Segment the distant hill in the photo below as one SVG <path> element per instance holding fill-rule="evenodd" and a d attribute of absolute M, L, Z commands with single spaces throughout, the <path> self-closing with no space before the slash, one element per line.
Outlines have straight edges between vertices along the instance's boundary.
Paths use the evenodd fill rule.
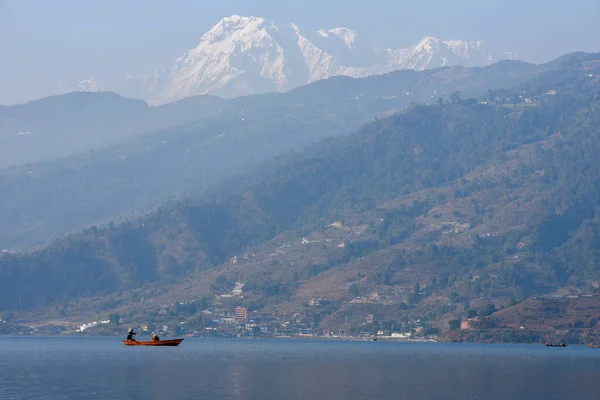
<path fill-rule="evenodd" d="M 0 107 L 0 168 L 69 155 L 117 141 L 120 135 L 144 128 L 142 126 L 126 126 L 133 121 L 142 121 L 149 111 L 146 103 L 138 100 L 128 100 L 110 92 L 96 93 L 75 92 L 66 95 L 49 97 L 22 105 Z"/>
<path fill-rule="evenodd" d="M 38 318 L 77 318 L 116 311 L 130 320 L 159 318 L 157 305 L 202 300 L 201 305 L 223 309 L 221 295 L 230 294 L 236 281 L 244 283 L 243 296 L 234 302 L 265 313 L 309 319 L 311 329 L 340 328 L 351 330 L 391 329 L 409 319 L 419 319 L 428 329 L 443 332 L 455 321 L 474 313 L 483 317 L 534 295 L 555 293 L 570 294 L 594 292 L 600 283 L 598 260 L 598 179 L 600 172 L 596 154 L 600 149 L 600 58 L 596 55 L 580 55 L 515 89 L 490 92 L 478 99 L 463 99 L 456 93 L 446 102 L 411 107 L 398 114 L 369 123 L 352 135 L 324 140 L 302 153 L 292 154 L 264 166 L 257 175 L 240 178 L 204 197 L 169 204 L 145 217 L 122 224 L 90 228 L 31 254 L 6 254 L 0 258 L 0 310 L 43 310 Z M 366 314 L 376 315 L 376 322 L 366 324 Z M 309 306 L 313 298 L 322 300 L 323 306 Z"/>
<path fill-rule="evenodd" d="M 14 106 L 0 106 L 0 169 L 17 165 L 22 165 L 64 157 L 121 143 L 140 135 L 162 129 L 177 127 L 218 111 L 215 107 L 220 99 L 206 96 L 190 99 L 189 104 L 194 106 L 193 110 L 183 105 L 177 109 L 172 105 L 162 108 L 151 108 L 144 101 L 124 98 L 111 92 L 75 92 L 62 95 L 54 96 Z"/>
<path fill-rule="evenodd" d="M 87 226 L 139 215 L 167 200 L 178 198 L 192 190 L 201 191 L 218 182 L 244 172 L 277 155 L 293 149 L 298 149 L 327 137 L 350 134 L 366 122 L 402 110 L 412 102 L 435 103 L 441 97 L 449 99 L 453 92 L 460 91 L 463 97 L 482 95 L 489 90 L 521 84 L 548 69 L 544 64 L 540 66 L 513 61 L 506 61 L 483 68 L 454 67 L 420 72 L 403 71 L 362 79 L 336 77 L 293 90 L 284 94 L 270 94 L 226 100 L 208 96 L 200 96 L 157 107 L 148 107 L 142 102 L 124 99 L 109 93 L 77 93 L 51 98 L 4 110 L 5 134 L 0 136 L 0 162 L 10 163 L 48 159 L 44 161 L 0 170 L 0 249 L 28 248 L 64 234 L 78 231 Z M 54 159 L 59 156 L 76 153 L 70 157 Z M 32 134 L 17 135 L 23 130 Z"/>

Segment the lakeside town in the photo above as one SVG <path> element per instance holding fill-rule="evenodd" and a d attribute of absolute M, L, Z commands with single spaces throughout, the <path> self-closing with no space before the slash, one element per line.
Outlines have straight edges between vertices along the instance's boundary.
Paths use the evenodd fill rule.
<path fill-rule="evenodd" d="M 99 319 L 78 324 L 59 322 L 40 325 L 28 325 L 25 320 L 0 318 L 0 334 L 17 335 L 67 335 L 112 336 L 122 335 L 131 327 L 142 337 L 156 333 L 162 337 L 176 337 L 235 338 L 265 337 L 282 338 L 323 338 L 365 340 L 375 340 L 379 339 L 430 342 L 437 342 L 437 334 L 432 334 L 417 320 L 401 323 L 393 329 L 379 327 L 374 314 L 366 315 L 364 324 L 359 329 L 343 330 L 318 329 L 313 322 L 307 320 L 296 314 L 286 318 L 249 311 L 247 307 L 237 306 L 231 311 L 222 309 L 204 310 L 198 315 L 188 318 L 181 317 L 186 307 L 190 307 L 190 303 L 180 303 L 159 306 L 160 312 L 153 318 L 147 318 L 149 322 L 125 322 L 121 316 L 113 314 L 103 319 Z M 311 304 L 317 304 L 317 298 Z M 171 318 L 176 315 L 180 317 Z"/>
<path fill-rule="evenodd" d="M 142 312 L 111 313 L 94 317 L 76 317 L 65 314 L 63 318 L 58 318 L 38 322 L 34 319 L 26 319 L 8 312 L 0 315 L 0 335 L 41 336 L 120 336 L 132 328 L 141 338 L 148 337 L 155 333 L 162 337 L 237 338 L 305 338 L 351 340 L 378 340 L 429 342 L 445 341 L 447 332 L 434 327 L 431 320 L 407 317 L 402 321 L 390 319 L 388 315 L 370 312 L 361 316 L 353 314 L 351 323 L 346 318 L 345 328 L 324 328 L 322 322 L 327 316 L 331 301 L 320 298 L 311 298 L 301 311 L 288 314 L 277 314 L 252 309 L 244 305 L 244 282 L 234 282 L 233 288 L 197 300 L 156 304 Z M 484 328 L 501 327 L 487 321 L 488 316 L 496 309 L 478 313 L 467 313 L 461 320 L 449 321 L 449 332 L 454 333 L 458 331 L 471 334 Z M 594 294 L 532 296 L 529 301 L 534 303 L 544 303 L 540 306 L 545 310 L 551 305 L 567 306 L 575 301 L 577 310 L 600 295 Z M 376 293 L 365 298 L 357 297 L 350 304 L 380 304 L 383 299 Z M 523 334 L 527 333 L 521 320 L 517 329 Z M 510 322 L 506 320 L 506 328 L 510 328 Z"/>

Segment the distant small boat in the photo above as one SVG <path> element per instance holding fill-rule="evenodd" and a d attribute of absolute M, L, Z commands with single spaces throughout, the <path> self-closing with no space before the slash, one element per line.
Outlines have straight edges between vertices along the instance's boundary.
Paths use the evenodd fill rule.
<path fill-rule="evenodd" d="M 565 343 L 554 343 L 546 342 L 545 346 L 546 345 L 548 347 L 565 347 L 568 345 Z"/>
<path fill-rule="evenodd" d="M 147 341 L 127 340 L 122 340 L 123 343 L 128 346 L 177 346 L 185 339 L 181 338 L 181 339 L 166 340 L 152 341 Z"/>
<path fill-rule="evenodd" d="M 588 347 L 591 348 L 600 348 L 600 345 L 589 344 Z"/>

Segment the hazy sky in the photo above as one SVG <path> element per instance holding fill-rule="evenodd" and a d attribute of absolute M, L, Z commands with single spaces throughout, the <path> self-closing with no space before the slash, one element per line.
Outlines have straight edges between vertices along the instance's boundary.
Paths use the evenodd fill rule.
<path fill-rule="evenodd" d="M 600 51 L 600 0 L 343 0 L 77 0 L 0 0 L 0 104 L 14 104 L 56 93 L 62 81 L 70 85 L 91 77 L 111 90 L 126 74 L 144 74 L 162 67 L 169 67 L 177 56 L 196 45 L 201 35 L 222 18 L 233 14 L 262 16 L 280 24 L 295 22 L 303 31 L 347 25 L 376 44 L 396 47 L 407 46 L 427 35 L 447 39 L 484 40 L 491 50 L 515 52 L 522 59 L 535 62 L 546 61 L 565 53 L 579 50 Z"/>

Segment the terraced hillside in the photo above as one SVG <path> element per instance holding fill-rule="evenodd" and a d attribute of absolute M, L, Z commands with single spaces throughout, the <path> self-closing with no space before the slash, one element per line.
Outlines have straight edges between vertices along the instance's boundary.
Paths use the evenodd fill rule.
<path fill-rule="evenodd" d="M 561 71 L 541 76 L 518 89 L 492 92 L 482 99 L 463 99 L 455 94 L 450 101 L 412 107 L 396 115 L 371 122 L 352 135 L 324 141 L 306 150 L 266 164 L 258 175 L 250 175 L 197 199 L 170 204 L 143 218 L 120 225 L 94 227 L 60 241 L 46 249 L 26 255 L 4 255 L 0 260 L 0 308 L 38 321 L 84 319 L 100 313 L 117 313 L 126 321 L 161 320 L 160 307 L 164 304 L 196 303 L 195 318 L 203 319 L 201 311 L 228 313 L 238 304 L 266 315 L 292 318 L 310 329 L 388 330 L 418 319 L 428 330 L 443 332 L 457 327 L 455 321 L 477 314 L 483 317 L 535 295 L 593 293 L 600 282 L 598 263 L 598 182 L 600 170 L 596 155 L 600 149 L 600 63 L 594 54 L 565 63 Z M 172 320 L 190 318 L 189 311 L 167 315 Z M 367 315 L 375 315 L 374 322 L 367 322 Z"/>

